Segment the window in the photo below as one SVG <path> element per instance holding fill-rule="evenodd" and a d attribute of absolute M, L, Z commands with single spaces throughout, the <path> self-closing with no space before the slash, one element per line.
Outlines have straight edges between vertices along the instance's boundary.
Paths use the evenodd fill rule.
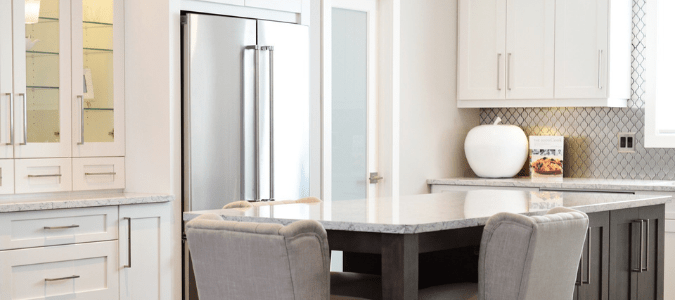
<path fill-rule="evenodd" d="M 646 4 L 646 27 L 645 46 L 647 51 L 645 59 L 647 63 L 646 74 L 646 92 L 645 97 L 646 110 L 645 145 L 649 148 L 675 148 L 675 34 L 672 29 L 675 28 L 675 18 L 671 17 L 675 14 L 675 1 L 669 0 L 652 0 Z"/>

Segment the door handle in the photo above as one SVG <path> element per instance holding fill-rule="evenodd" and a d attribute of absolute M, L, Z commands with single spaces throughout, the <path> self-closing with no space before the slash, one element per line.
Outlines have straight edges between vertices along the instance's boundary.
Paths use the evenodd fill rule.
<path fill-rule="evenodd" d="M 633 268 L 632 271 L 635 272 L 641 273 L 643 270 L 643 246 L 642 248 L 643 242 L 643 236 L 644 220 L 640 219 L 641 220 L 635 220 L 630 223 L 633 224 L 639 222 L 640 224 L 640 229 L 639 248 L 640 248 L 639 253 L 639 263 L 637 268 Z M 632 231 L 631 234 L 632 236 Z M 631 257 L 632 259 L 632 254 Z"/>
<path fill-rule="evenodd" d="M 380 183 L 378 182 L 384 178 L 380 176 L 378 176 L 378 172 L 371 172 L 369 178 L 370 183 Z"/>
<path fill-rule="evenodd" d="M 20 145 L 26 145 L 27 143 L 27 104 L 26 95 L 25 93 L 21 93 L 18 95 L 22 96 L 23 100 L 23 139 L 24 137 L 23 143 L 18 144 Z"/>
<path fill-rule="evenodd" d="M 132 257 L 131 248 L 131 242 L 132 244 L 131 234 L 132 230 L 131 229 L 131 218 L 127 217 L 122 218 L 125 220 L 128 220 L 128 261 L 127 265 L 124 265 L 123 268 L 131 268 L 131 262 L 132 260 L 131 255 Z"/>
<path fill-rule="evenodd" d="M 256 184 L 255 193 L 253 201 L 260 201 L 261 196 L 260 179 L 260 140 L 259 128 L 260 126 L 260 90 L 260 47 L 257 45 L 245 46 L 245 50 L 255 50 L 255 55 L 254 62 L 255 66 L 254 71 L 255 90 L 254 117 L 255 120 L 254 125 L 254 137 L 255 141 L 254 145 L 255 167 L 255 176 Z"/>
<path fill-rule="evenodd" d="M 80 119 L 81 117 L 80 124 L 80 142 L 78 142 L 78 145 L 83 145 L 84 143 L 84 106 L 83 95 L 79 95 L 76 97 L 80 99 L 80 114 L 81 112 Z"/>
<path fill-rule="evenodd" d="M 500 90 L 501 92 L 501 86 L 500 65 L 502 53 L 498 53 L 497 56 L 497 90 Z"/>
<path fill-rule="evenodd" d="M 44 281 L 47 282 L 58 281 L 72 279 L 76 279 L 81 277 L 78 275 L 72 275 L 72 276 L 57 278 L 45 278 Z"/>
<path fill-rule="evenodd" d="M 274 201 L 274 46 L 265 46 L 261 47 L 261 51 L 269 51 L 269 81 L 270 91 L 269 89 L 270 105 L 269 109 L 270 113 L 270 155 L 270 197 L 269 201 Z"/>
<path fill-rule="evenodd" d="M 598 53 L 598 88 L 601 89 L 603 88 L 601 82 L 601 68 L 602 64 L 603 50 L 599 50 Z"/>
<path fill-rule="evenodd" d="M 645 221 L 646 225 L 646 230 L 645 249 L 645 255 L 646 261 L 644 269 L 642 268 L 641 267 L 641 271 L 647 272 L 648 271 L 649 259 L 649 255 L 650 249 L 649 251 L 650 245 L 649 241 L 650 237 L 650 234 L 649 229 L 650 231 L 649 223 L 650 219 L 646 219 Z M 641 262 L 642 264 L 642 259 Z"/>
<path fill-rule="evenodd" d="M 63 226 L 55 226 L 51 227 L 47 226 L 44 227 L 44 230 L 51 230 L 68 229 L 77 228 L 81 226 L 77 225 L 73 224 L 75 225 Z"/>
<path fill-rule="evenodd" d="M 592 240 L 591 231 L 591 227 L 589 227 L 587 236 L 588 238 L 588 247 L 587 254 L 588 258 L 587 259 L 587 280 L 583 282 L 583 274 L 581 284 L 590 284 L 591 271 L 592 259 L 592 246 L 591 242 Z M 583 258 L 583 253 L 582 256 Z"/>
<path fill-rule="evenodd" d="M 507 88 L 510 92 L 511 88 L 511 71 L 512 65 L 511 67 L 512 60 L 511 62 L 512 54 L 513 53 L 508 53 L 507 66 L 507 73 L 506 77 L 507 81 Z"/>

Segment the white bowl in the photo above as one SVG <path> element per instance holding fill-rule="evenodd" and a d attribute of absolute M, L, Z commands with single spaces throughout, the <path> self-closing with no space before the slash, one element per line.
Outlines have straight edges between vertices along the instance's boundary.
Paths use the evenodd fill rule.
<path fill-rule="evenodd" d="M 489 178 L 505 178 L 514 176 L 523 168 L 528 156 L 528 140 L 522 129 L 516 126 L 510 125 L 497 125 L 502 120 L 499 117 L 493 125 L 484 125 L 478 126 L 470 130 L 465 140 L 465 154 L 471 168 L 477 176 Z"/>

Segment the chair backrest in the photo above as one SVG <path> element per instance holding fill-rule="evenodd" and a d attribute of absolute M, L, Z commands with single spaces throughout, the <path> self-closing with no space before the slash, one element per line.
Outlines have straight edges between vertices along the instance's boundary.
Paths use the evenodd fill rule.
<path fill-rule="evenodd" d="M 224 221 L 220 216 L 213 214 L 205 214 L 191 221 L 186 224 L 187 239 L 191 254 L 199 298 L 203 300 L 229 299 L 234 300 L 265 299 L 291 300 L 296 299 L 329 299 L 330 295 L 329 279 L 330 273 L 330 259 L 326 231 L 320 223 L 312 220 L 298 221 L 286 226 L 275 224 Z"/>
<path fill-rule="evenodd" d="M 487 300 L 538 300 L 542 299 L 555 300 L 568 300 L 572 299 L 576 276 L 588 226 L 588 216 L 581 212 L 561 207 L 550 210 L 546 215 L 531 217 L 508 213 L 499 213 L 489 219 L 484 230 L 481 243 L 479 261 L 479 292 L 478 299 Z"/>

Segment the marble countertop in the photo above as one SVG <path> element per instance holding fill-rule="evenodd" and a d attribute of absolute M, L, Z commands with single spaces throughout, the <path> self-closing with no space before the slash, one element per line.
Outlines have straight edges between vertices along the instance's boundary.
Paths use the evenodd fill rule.
<path fill-rule="evenodd" d="M 428 179 L 427 183 L 431 185 L 481 186 L 504 187 L 526 187 L 535 188 L 558 189 L 595 190 L 606 191 L 641 191 L 664 192 L 675 192 L 675 181 L 653 180 L 608 179 L 574 178 L 552 179 L 510 178 L 499 179 L 479 178 L 448 178 L 444 179 Z"/>
<path fill-rule="evenodd" d="M 487 189 L 481 190 L 449 192 L 390 198 L 377 198 L 369 200 L 355 200 L 325 201 L 321 203 L 305 204 L 262 205 L 244 209 L 223 209 L 187 212 L 183 212 L 183 220 L 188 221 L 202 214 L 211 213 L 221 215 L 225 220 L 288 224 L 298 220 L 311 219 L 319 221 L 328 230 L 339 230 L 386 233 L 409 234 L 478 226 L 484 225 L 489 217 L 500 212 L 509 212 L 527 215 L 542 215 L 551 208 L 563 206 L 579 210 L 587 213 L 663 204 L 671 201 L 671 196 L 649 195 L 635 195 L 600 193 L 570 193 Z"/>
<path fill-rule="evenodd" d="M 24 196 L 18 195 L 7 198 L 0 198 L 0 213 L 27 211 L 47 210 L 90 207 L 123 205 L 170 202 L 176 198 L 172 195 L 160 194 L 126 193 L 121 193 L 92 193 L 80 194 L 72 193 L 53 196 L 54 195 L 46 196 L 42 195 L 34 196 Z"/>

